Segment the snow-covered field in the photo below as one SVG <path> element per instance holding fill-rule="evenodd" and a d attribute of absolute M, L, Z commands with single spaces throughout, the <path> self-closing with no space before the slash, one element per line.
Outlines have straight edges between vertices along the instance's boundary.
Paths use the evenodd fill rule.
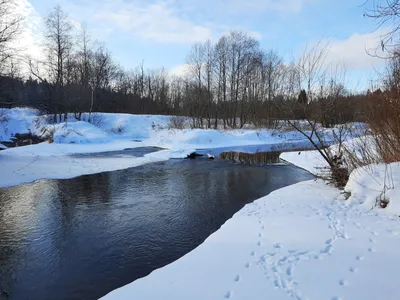
<path fill-rule="evenodd" d="M 400 289 L 397 283 L 400 241 L 400 162 L 389 165 L 371 165 L 366 168 L 353 170 L 344 192 L 329 186 L 321 180 L 304 182 L 278 190 L 246 206 L 201 245 L 175 262 L 105 296 L 104 299 L 202 299 L 399 299 Z M 115 170 L 176 157 L 183 157 L 192 150 L 205 149 L 216 152 L 236 148 L 250 151 L 285 144 L 294 148 L 306 145 L 305 140 L 298 133 L 269 130 L 244 130 L 226 131 L 204 130 L 180 130 L 168 129 L 169 116 L 135 116 L 110 114 L 103 117 L 96 115 L 97 123 L 71 122 L 51 125 L 54 131 L 54 144 L 47 143 L 4 150 L 0 152 L 0 186 L 9 186 L 44 178 L 67 178 L 84 174 Z M 98 157 L 77 157 L 70 154 L 110 151 L 143 146 L 157 146 L 167 149 L 140 157 L 118 156 L 106 158 Z M 316 151 L 283 153 L 282 158 L 316 174 L 325 164 Z M 16 110 L 12 128 L 0 133 L 11 138 L 10 132 L 34 131 L 35 117 L 33 112 L 25 112 Z M 389 201 L 385 209 L 376 206 L 377 199 Z"/>

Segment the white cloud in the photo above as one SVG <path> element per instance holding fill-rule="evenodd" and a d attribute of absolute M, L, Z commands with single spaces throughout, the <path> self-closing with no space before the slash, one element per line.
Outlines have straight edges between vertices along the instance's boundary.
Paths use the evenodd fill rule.
<path fill-rule="evenodd" d="M 271 12 L 275 13 L 277 12 L 285 14 L 292 14 L 301 12 L 307 4 L 308 4 L 319 0 L 244 0 L 204 0 L 200 1 L 196 0 L 172 0 L 170 2 L 175 4 L 186 11 L 195 12 L 203 12 L 208 15 L 212 15 L 214 17 L 218 17 L 222 18 L 228 14 L 235 14 L 241 16 L 245 14 L 251 13 L 251 15 L 267 12 Z"/>
<path fill-rule="evenodd" d="M 171 7 L 162 2 L 146 5 L 134 2 L 128 3 L 118 0 L 119 1 L 106 2 L 96 10 L 95 17 L 100 21 L 107 21 L 113 24 L 120 30 L 126 31 L 137 37 L 147 40 L 164 43 L 176 43 L 183 44 L 192 43 L 196 41 L 203 41 L 212 37 L 212 30 L 208 27 L 202 25 L 181 16 Z"/>
<path fill-rule="evenodd" d="M 251 0 L 247 1 L 239 0 L 234 0 L 228 5 L 228 9 L 230 9 L 236 12 L 251 11 L 256 13 L 259 12 L 271 11 L 272 12 L 288 13 L 292 14 L 301 12 L 307 3 L 312 2 L 316 0 Z"/>
<path fill-rule="evenodd" d="M 341 40 L 339 39 L 333 39 L 328 50 L 327 59 L 334 64 L 344 63 L 348 69 L 365 69 L 380 65 L 385 61 L 381 58 L 370 55 L 379 45 L 380 39 L 386 30 L 383 27 L 380 31 L 364 34 L 354 33 L 346 39 Z M 384 53 L 379 53 L 383 56 L 387 54 Z"/>
<path fill-rule="evenodd" d="M 40 34 L 39 26 L 40 28 L 41 17 L 37 13 L 33 7 L 28 0 L 18 0 L 14 9 L 15 13 L 23 17 L 24 19 L 21 32 L 19 37 L 15 40 L 13 46 L 18 52 L 20 58 L 19 60 L 21 69 L 23 73 L 27 73 L 27 65 L 25 60 L 27 56 L 36 57 L 41 57 L 43 52 L 40 46 L 39 39 L 40 41 L 39 32 Z"/>
<path fill-rule="evenodd" d="M 183 65 L 178 65 L 171 68 L 169 72 L 171 75 L 183 77 L 184 76 L 188 73 L 190 67 L 189 64 L 181 64 Z"/>
<path fill-rule="evenodd" d="M 79 2 L 79 5 L 67 0 L 60 0 L 63 7 L 76 19 L 83 19 L 93 28 L 95 36 L 101 39 L 106 39 L 113 35 L 130 35 L 144 41 L 149 41 L 154 43 L 175 44 L 188 44 L 209 39 L 215 39 L 228 30 L 237 29 L 243 30 L 259 41 L 262 37 L 261 33 L 245 27 L 233 19 L 231 13 L 235 14 L 235 10 L 240 8 L 244 17 L 248 17 L 251 10 L 264 10 L 265 6 L 261 0 L 254 0 L 249 2 L 236 0 L 228 3 L 224 0 L 206 0 L 202 1 L 186 0 L 155 0 L 151 1 L 133 0 L 128 1 L 120 0 L 88 0 L 84 2 Z M 272 6 L 268 9 L 281 9 L 285 6 L 293 8 L 292 4 L 311 0 L 285 0 L 277 6 L 273 0 L 267 0 Z"/>

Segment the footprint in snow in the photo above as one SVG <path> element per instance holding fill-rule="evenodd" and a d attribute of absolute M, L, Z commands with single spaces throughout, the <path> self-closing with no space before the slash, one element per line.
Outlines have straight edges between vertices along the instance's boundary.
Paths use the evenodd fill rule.
<path fill-rule="evenodd" d="M 275 288 L 280 288 L 281 286 L 280 282 L 278 281 L 280 280 L 274 280 L 274 284 Z"/>
<path fill-rule="evenodd" d="M 369 248 L 368 251 L 371 252 L 375 252 L 377 251 L 373 248 Z"/>
<path fill-rule="evenodd" d="M 332 243 L 333 241 L 333 239 L 329 239 L 324 243 L 328 245 Z"/>
<path fill-rule="evenodd" d="M 251 256 L 254 256 L 255 255 L 255 251 L 252 251 L 251 254 Z"/>
<path fill-rule="evenodd" d="M 356 259 L 360 261 L 364 260 L 364 257 L 362 256 L 357 256 Z"/>
<path fill-rule="evenodd" d="M 371 238 L 368 240 L 372 243 L 377 243 L 375 242 L 377 241 L 372 238 Z"/>
<path fill-rule="evenodd" d="M 320 253 L 325 254 L 331 254 L 332 252 L 332 248 L 333 248 L 331 244 L 327 244 L 327 246 L 323 249 L 320 251 Z"/>
<path fill-rule="evenodd" d="M 225 298 L 227 299 L 231 298 L 232 294 L 232 293 L 233 292 L 229 291 L 225 294 Z"/>
<path fill-rule="evenodd" d="M 292 275 L 293 269 L 292 271 L 292 266 L 289 266 L 286 270 L 286 275 L 290 278 Z"/>
<path fill-rule="evenodd" d="M 349 283 L 345 280 L 343 279 L 339 281 L 339 284 L 342 286 L 347 286 L 348 284 Z"/>
<path fill-rule="evenodd" d="M 263 245 L 262 244 L 260 240 L 257 244 L 259 246 Z"/>
<path fill-rule="evenodd" d="M 250 268 L 250 262 L 247 262 L 245 265 L 246 268 Z"/>
<path fill-rule="evenodd" d="M 239 282 L 241 278 L 240 275 L 236 275 L 236 277 L 234 279 L 235 282 Z"/>
<path fill-rule="evenodd" d="M 350 272 L 354 273 L 358 271 L 358 269 L 354 267 L 350 267 L 349 270 Z"/>

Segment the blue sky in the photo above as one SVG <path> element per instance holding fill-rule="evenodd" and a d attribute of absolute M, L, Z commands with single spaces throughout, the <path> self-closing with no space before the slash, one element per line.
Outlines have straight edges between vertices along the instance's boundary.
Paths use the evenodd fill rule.
<path fill-rule="evenodd" d="M 264 49 L 275 49 L 287 60 L 298 55 L 305 44 L 312 44 L 322 39 L 330 40 L 329 59 L 336 63 L 344 62 L 349 71 L 351 84 L 365 86 L 374 73 L 373 68 L 379 68 L 384 62 L 366 55 L 365 49 L 376 45 L 383 30 L 374 31 L 375 25 L 371 19 L 362 16 L 365 9 L 364 0 L 214 0 L 64 0 L 57 1 L 38 0 L 25 0 L 30 7 L 30 17 L 45 16 L 55 4 L 60 4 L 74 22 L 85 22 L 94 39 L 105 42 L 117 61 L 126 68 L 134 68 L 144 59 L 145 66 L 150 68 L 163 66 L 176 72 L 185 62 L 186 56 L 192 43 L 209 39 L 215 40 L 224 33 L 232 29 L 239 29 L 247 32 L 257 38 Z"/>

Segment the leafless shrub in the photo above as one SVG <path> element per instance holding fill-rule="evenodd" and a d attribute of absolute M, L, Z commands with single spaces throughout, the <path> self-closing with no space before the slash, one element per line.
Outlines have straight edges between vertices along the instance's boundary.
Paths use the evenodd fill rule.
<path fill-rule="evenodd" d="M 121 124 L 121 126 L 118 126 L 111 129 L 111 132 L 117 134 L 122 134 L 124 132 L 124 128 Z"/>
<path fill-rule="evenodd" d="M 101 128 L 104 124 L 104 117 L 100 114 L 96 113 L 92 113 L 88 122 L 97 127 Z"/>
<path fill-rule="evenodd" d="M 7 123 L 9 119 L 8 116 L 8 115 L 5 109 L 0 109 L 0 123 Z"/>
<path fill-rule="evenodd" d="M 400 91 L 391 91 L 386 93 L 372 95 L 369 101 L 368 122 L 372 133 L 374 137 L 377 150 L 383 162 L 388 163 L 400 161 Z"/>
<path fill-rule="evenodd" d="M 53 124 L 54 120 L 52 116 L 48 115 L 43 115 L 36 117 L 34 120 L 34 128 L 35 126 L 37 132 L 39 133 L 40 137 L 46 140 L 50 143 L 53 143 L 54 139 L 55 128 Z"/>
<path fill-rule="evenodd" d="M 180 116 L 174 116 L 169 119 L 168 129 L 184 129 L 185 127 L 185 118 Z"/>

